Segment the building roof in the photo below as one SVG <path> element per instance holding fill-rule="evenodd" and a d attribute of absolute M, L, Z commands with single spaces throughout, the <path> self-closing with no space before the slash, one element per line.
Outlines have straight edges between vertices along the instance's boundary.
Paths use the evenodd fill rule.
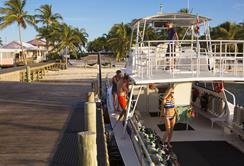
<path fill-rule="evenodd" d="M 0 52 L 18 52 L 22 50 L 20 49 L 12 49 L 4 48 L 0 48 Z"/>
<path fill-rule="evenodd" d="M 13 41 L 3 46 L 2 48 L 11 49 L 21 49 L 21 45 L 19 41 Z M 37 50 L 44 50 L 46 49 L 41 49 L 29 43 L 23 42 L 22 43 L 23 49 L 26 50 L 31 50 L 29 51 L 34 50 L 32 51 Z"/>
<path fill-rule="evenodd" d="M 169 22 L 173 23 L 176 26 L 189 26 L 203 23 L 206 21 L 208 21 L 212 19 L 203 16 L 193 15 L 195 14 L 183 13 L 159 13 L 159 14 L 151 16 L 143 17 L 145 18 L 136 19 L 132 21 L 131 26 L 135 27 L 138 22 L 143 23 L 144 23 L 145 20 L 148 24 L 151 23 L 152 23 L 156 21 Z"/>
<path fill-rule="evenodd" d="M 41 46 L 46 46 L 46 42 L 44 40 L 40 39 L 34 39 L 27 42 L 28 43 L 33 45 L 34 46 L 38 46 L 36 47 Z"/>

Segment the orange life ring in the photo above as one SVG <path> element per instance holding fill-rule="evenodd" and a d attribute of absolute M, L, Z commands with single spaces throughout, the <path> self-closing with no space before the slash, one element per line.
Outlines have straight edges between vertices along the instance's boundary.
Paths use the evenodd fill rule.
<path fill-rule="evenodd" d="M 214 91 L 218 93 L 222 92 L 224 89 L 224 85 L 223 81 L 219 82 L 214 83 Z"/>

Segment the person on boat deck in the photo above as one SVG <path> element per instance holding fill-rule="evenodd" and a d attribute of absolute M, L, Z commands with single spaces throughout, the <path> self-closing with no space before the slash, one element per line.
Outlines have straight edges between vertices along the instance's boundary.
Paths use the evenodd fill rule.
<path fill-rule="evenodd" d="M 117 75 L 113 76 L 112 81 L 112 90 L 113 100 L 114 108 L 114 112 L 117 112 L 119 109 L 119 104 L 117 104 L 117 99 L 118 98 L 117 95 L 117 85 L 119 81 L 122 77 L 121 76 L 121 72 L 122 71 L 118 70 L 117 69 L 116 74 Z M 117 105 L 117 109 L 116 106 L 116 104 Z"/>
<path fill-rule="evenodd" d="M 173 23 L 166 22 L 168 23 L 164 24 L 166 25 L 164 26 L 168 28 L 168 35 L 167 40 L 170 40 L 170 43 L 175 42 L 175 44 L 178 44 L 179 37 L 178 36 L 176 29 L 174 28 Z"/>
<path fill-rule="evenodd" d="M 168 28 L 168 35 L 167 40 L 169 40 L 169 44 L 168 44 L 166 56 L 173 57 L 175 56 L 176 46 L 177 44 L 178 46 L 178 42 L 179 38 L 176 30 L 173 25 L 173 23 L 171 23 L 167 22 L 165 25 L 166 28 Z M 175 58 L 172 65 L 175 67 Z"/>
<path fill-rule="evenodd" d="M 176 114 L 177 114 L 175 105 L 174 94 L 174 89 L 172 83 L 166 91 L 162 99 L 163 99 L 163 104 L 161 108 L 161 117 L 163 118 L 165 126 L 165 133 L 164 133 L 162 141 L 164 145 L 166 141 L 169 147 L 173 147 L 170 144 L 171 139 L 173 134 L 173 129 L 176 122 Z"/>
<path fill-rule="evenodd" d="M 129 77 L 130 76 L 126 75 L 121 79 L 120 79 L 117 85 L 118 97 L 118 101 L 122 109 L 122 113 L 121 111 L 119 118 L 120 119 L 124 116 L 126 115 L 127 107 L 127 97 L 129 89 Z"/>

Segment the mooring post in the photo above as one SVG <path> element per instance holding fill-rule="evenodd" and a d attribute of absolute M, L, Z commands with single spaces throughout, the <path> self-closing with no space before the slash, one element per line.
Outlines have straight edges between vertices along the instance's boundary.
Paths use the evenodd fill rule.
<path fill-rule="evenodd" d="M 39 81 L 40 74 L 39 76 L 40 69 L 37 69 L 37 74 L 36 72 L 37 76 L 36 77 L 37 81 Z"/>
<path fill-rule="evenodd" d="M 88 100 L 86 101 L 91 102 L 95 102 L 95 93 L 93 92 L 88 92 L 87 96 Z"/>
<path fill-rule="evenodd" d="M 87 131 L 91 131 L 96 133 L 96 103 L 94 102 L 86 102 L 85 105 L 84 114 L 85 112 L 84 125 L 84 130 Z"/>
<path fill-rule="evenodd" d="M 97 166 L 97 154 L 96 133 L 94 132 L 88 131 L 84 131 L 86 132 L 79 132 L 78 135 L 79 150 L 80 154 L 79 153 L 80 166 Z"/>
<path fill-rule="evenodd" d="M 31 73 L 30 66 L 26 66 L 26 80 L 27 82 L 31 82 Z"/>

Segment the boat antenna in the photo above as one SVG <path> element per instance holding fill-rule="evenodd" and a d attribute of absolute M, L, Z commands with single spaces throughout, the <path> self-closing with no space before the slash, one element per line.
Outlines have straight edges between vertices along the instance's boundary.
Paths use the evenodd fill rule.
<path fill-rule="evenodd" d="M 159 14 L 163 14 L 163 4 L 161 2 L 160 6 L 160 10 Z"/>

